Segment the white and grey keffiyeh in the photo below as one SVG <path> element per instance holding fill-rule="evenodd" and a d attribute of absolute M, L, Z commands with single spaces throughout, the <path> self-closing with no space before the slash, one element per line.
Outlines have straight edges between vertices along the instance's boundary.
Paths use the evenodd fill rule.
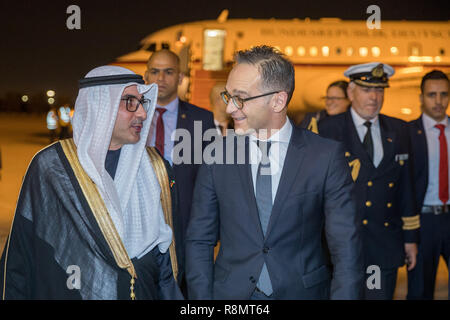
<path fill-rule="evenodd" d="M 169 247 L 172 239 L 172 229 L 165 223 L 160 198 L 161 189 L 145 148 L 146 140 L 155 109 L 158 89 L 156 84 L 146 85 L 131 82 L 124 84 L 112 84 L 92 86 L 80 89 L 75 105 L 73 120 L 73 134 L 79 160 L 83 168 L 96 185 L 127 251 L 130 258 L 141 257 L 158 245 L 160 252 L 165 253 Z M 131 85 L 137 85 L 138 92 L 152 101 L 142 128 L 140 140 L 135 144 L 127 144 L 122 147 L 114 181 L 105 169 L 105 161 L 117 115 L 121 96 L 125 88 Z M 103 66 L 91 70 L 85 78 L 116 75 L 135 74 L 131 71 L 117 66 Z"/>

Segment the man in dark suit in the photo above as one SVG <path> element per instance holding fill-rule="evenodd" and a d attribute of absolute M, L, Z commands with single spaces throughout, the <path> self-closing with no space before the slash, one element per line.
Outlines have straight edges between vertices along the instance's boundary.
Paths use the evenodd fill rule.
<path fill-rule="evenodd" d="M 173 167 L 178 193 L 178 209 L 173 212 L 178 212 L 178 216 L 173 217 L 175 237 L 179 267 L 179 282 L 183 290 L 184 262 L 184 244 L 185 234 L 190 215 L 193 189 L 199 166 L 202 160 L 202 154 L 206 143 L 202 140 L 207 129 L 215 128 L 213 116 L 211 112 L 178 99 L 178 86 L 182 83 L 183 75 L 180 71 L 180 61 L 178 56 L 170 50 L 164 49 L 153 53 L 149 59 L 144 77 L 147 83 L 158 83 L 158 98 L 155 112 L 146 145 L 155 146 L 163 156 Z"/>
<path fill-rule="evenodd" d="M 405 121 L 379 114 L 384 98 L 384 88 L 388 86 L 388 79 L 395 71 L 387 64 L 369 63 L 350 67 L 344 74 L 351 79 L 347 93 L 352 103 L 350 109 L 345 113 L 330 117 L 320 122 L 319 127 L 320 135 L 343 142 L 348 163 L 352 170 L 352 176 L 355 182 L 354 194 L 357 201 L 357 210 L 362 213 L 358 222 L 363 228 L 363 243 L 366 271 L 369 275 L 365 288 L 365 299 L 393 299 L 398 268 L 404 265 L 406 257 L 409 271 L 415 266 L 417 250 L 419 219 L 414 207 L 412 184 L 409 160 L 409 142 Z"/>
<path fill-rule="evenodd" d="M 294 89 L 294 69 L 292 63 L 272 47 L 260 46 L 236 53 L 236 64 L 230 74 L 222 96 L 233 119 L 237 135 L 229 134 L 215 145 L 216 162 L 201 165 L 195 187 L 191 219 L 187 230 L 186 247 L 186 276 L 190 299 L 329 299 L 356 299 L 360 297 L 362 285 L 362 262 L 361 241 L 354 203 L 351 197 L 352 181 L 341 144 L 293 126 L 287 118 L 287 107 Z M 328 265 L 327 239 L 333 265 L 332 277 Z M 220 250 L 214 263 L 213 249 L 220 239 Z"/>
<path fill-rule="evenodd" d="M 412 147 L 414 170 L 414 179 L 416 207 L 420 215 L 420 239 L 417 267 L 408 273 L 408 299 L 433 299 L 437 269 L 441 254 L 448 266 L 448 260 L 450 256 L 450 245 L 449 178 L 448 169 L 450 161 L 448 156 L 450 133 L 449 120 L 446 113 L 449 101 L 449 80 L 446 74 L 437 70 L 433 70 L 425 75 L 422 80 L 420 97 L 422 112 L 421 117 L 409 123 L 409 134 L 413 142 Z"/>

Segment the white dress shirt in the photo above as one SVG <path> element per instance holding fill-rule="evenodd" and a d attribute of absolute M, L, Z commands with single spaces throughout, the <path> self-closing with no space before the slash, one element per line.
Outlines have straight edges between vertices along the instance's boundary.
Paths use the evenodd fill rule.
<path fill-rule="evenodd" d="M 374 151 L 373 163 L 375 167 L 379 167 L 378 166 L 382 160 L 384 154 L 382 142 L 381 135 L 380 125 L 378 115 L 373 119 L 369 120 L 372 124 L 371 129 Z M 357 114 L 357 112 L 350 108 L 353 121 L 357 131 L 360 141 L 363 142 L 368 129 L 364 124 L 367 120 L 364 119 Z"/>
<path fill-rule="evenodd" d="M 447 141 L 447 149 L 449 148 L 450 140 L 450 129 L 447 117 L 438 123 L 433 119 L 424 113 L 423 112 L 422 119 L 427 142 L 428 156 L 428 185 L 424 200 L 424 205 L 442 205 L 442 202 L 439 198 L 439 172 L 440 150 L 440 140 L 439 142 L 440 129 L 433 127 L 437 124 L 442 124 L 446 127 L 444 131 Z M 448 200 L 447 204 L 450 203 Z"/>
<path fill-rule="evenodd" d="M 288 118 L 286 118 L 286 122 L 281 129 L 272 135 L 267 141 L 271 141 L 271 146 L 269 152 L 270 167 L 271 171 L 272 193 L 272 204 L 274 203 L 276 194 L 280 180 L 286 156 L 287 151 L 292 133 L 293 128 Z M 250 139 L 250 159 L 253 183 L 255 195 L 256 195 L 256 180 L 258 167 L 262 157 L 262 153 L 257 144 L 257 138 L 251 134 Z"/>

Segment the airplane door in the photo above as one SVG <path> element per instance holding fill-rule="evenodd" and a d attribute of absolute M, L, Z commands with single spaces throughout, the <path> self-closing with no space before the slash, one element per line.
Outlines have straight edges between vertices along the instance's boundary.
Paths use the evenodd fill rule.
<path fill-rule="evenodd" d="M 179 55 L 180 61 L 180 71 L 186 75 L 187 74 L 189 74 L 189 65 L 191 58 L 191 51 L 190 44 L 186 45 L 182 45 L 184 46 L 180 49 Z"/>
<path fill-rule="evenodd" d="M 219 29 L 204 29 L 203 54 L 203 70 L 213 70 L 215 71 L 224 69 L 223 68 L 224 52 L 226 31 Z"/>

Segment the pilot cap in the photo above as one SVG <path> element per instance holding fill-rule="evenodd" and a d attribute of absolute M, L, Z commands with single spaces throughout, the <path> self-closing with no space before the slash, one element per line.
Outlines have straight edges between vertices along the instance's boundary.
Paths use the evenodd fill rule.
<path fill-rule="evenodd" d="M 357 84 L 362 86 L 369 87 L 383 87 L 381 88 L 389 87 L 388 80 L 395 72 L 391 66 L 377 62 L 362 64 L 355 65 L 348 68 L 344 73 L 344 75 Z"/>

